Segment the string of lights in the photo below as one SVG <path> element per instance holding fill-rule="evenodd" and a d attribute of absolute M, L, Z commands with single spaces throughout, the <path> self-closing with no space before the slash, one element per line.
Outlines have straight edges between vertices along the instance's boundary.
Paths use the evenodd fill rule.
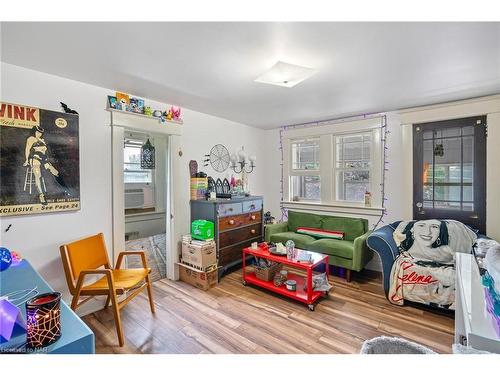
<path fill-rule="evenodd" d="M 291 129 L 315 127 L 319 126 L 335 124 L 352 121 L 371 118 L 381 117 L 381 143 L 383 148 L 382 159 L 383 163 L 382 178 L 382 182 L 380 183 L 382 204 L 382 213 L 380 217 L 373 227 L 373 230 L 377 228 L 381 223 L 384 223 L 383 219 L 387 214 L 386 203 L 387 199 L 385 195 L 385 187 L 386 173 L 388 170 L 387 149 L 388 151 L 387 139 L 390 132 L 387 128 L 387 117 L 378 113 L 369 113 L 361 115 L 343 118 L 337 118 L 315 122 L 290 125 L 285 125 L 280 128 L 279 133 L 280 143 L 279 147 L 281 155 L 281 161 L 280 198 L 281 222 L 287 219 L 288 215 L 287 209 L 283 206 L 284 196 L 284 173 L 283 169 L 284 163 L 283 136 L 283 132 Z"/>

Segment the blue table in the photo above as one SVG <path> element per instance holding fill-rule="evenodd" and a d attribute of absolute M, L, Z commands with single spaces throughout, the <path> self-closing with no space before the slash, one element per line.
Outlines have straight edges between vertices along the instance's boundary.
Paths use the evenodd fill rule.
<path fill-rule="evenodd" d="M 64 301 L 61 301 L 61 337 L 54 343 L 40 350 L 41 353 L 67 354 L 95 354 L 95 341 L 94 334 L 82 320 L 68 307 Z M 28 261 L 24 260 L 15 266 L 12 266 L 8 269 L 0 273 L 0 295 L 4 295 L 16 291 L 27 289 L 33 289 L 36 285 L 39 294 L 54 291 L 37 272 L 33 268 Z M 0 352 L 8 352 L 14 348 L 19 348 L 18 352 L 25 352 L 23 344 L 26 342 L 26 333 L 13 337 L 7 342 L 0 345 Z M 26 311 L 24 303 L 20 307 L 24 320 L 26 320 Z"/>

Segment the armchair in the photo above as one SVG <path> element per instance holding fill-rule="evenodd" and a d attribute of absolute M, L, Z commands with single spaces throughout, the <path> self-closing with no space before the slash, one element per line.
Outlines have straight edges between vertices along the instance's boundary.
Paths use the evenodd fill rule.
<path fill-rule="evenodd" d="M 105 245 L 103 233 L 61 246 L 60 251 L 69 290 L 73 297 L 71 307 L 74 311 L 95 296 L 106 295 L 105 309 L 112 303 L 117 333 L 120 347 L 124 345 L 124 339 L 119 310 L 146 288 L 148 293 L 151 312 L 155 313 L 151 284 L 149 277 L 150 269 L 147 264 L 146 257 L 143 251 L 121 252 L 118 256 L 115 269 L 111 267 Z M 124 257 L 133 255 L 141 257 L 143 268 L 122 269 L 121 265 Z M 84 285 L 84 281 L 88 275 L 103 275 L 97 280 Z M 119 302 L 117 296 L 124 294 L 133 289 L 125 299 Z M 82 296 L 89 296 L 80 302 Z"/>

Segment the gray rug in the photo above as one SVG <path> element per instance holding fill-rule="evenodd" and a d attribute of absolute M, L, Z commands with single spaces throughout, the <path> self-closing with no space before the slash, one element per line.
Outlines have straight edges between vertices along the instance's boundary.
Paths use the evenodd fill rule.
<path fill-rule="evenodd" d="M 365 341 L 361 349 L 360 354 L 438 354 L 425 346 L 401 338 L 381 336 Z"/>

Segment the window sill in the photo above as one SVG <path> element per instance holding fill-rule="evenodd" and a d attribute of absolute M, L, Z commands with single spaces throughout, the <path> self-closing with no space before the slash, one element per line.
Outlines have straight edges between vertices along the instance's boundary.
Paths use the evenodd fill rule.
<path fill-rule="evenodd" d="M 324 203 L 318 202 L 296 201 L 282 201 L 281 203 L 282 207 L 289 209 L 293 209 L 330 212 L 336 213 L 355 214 L 361 214 L 371 216 L 378 216 L 382 215 L 384 211 L 384 207 L 374 206 L 368 206 L 344 203 Z"/>

